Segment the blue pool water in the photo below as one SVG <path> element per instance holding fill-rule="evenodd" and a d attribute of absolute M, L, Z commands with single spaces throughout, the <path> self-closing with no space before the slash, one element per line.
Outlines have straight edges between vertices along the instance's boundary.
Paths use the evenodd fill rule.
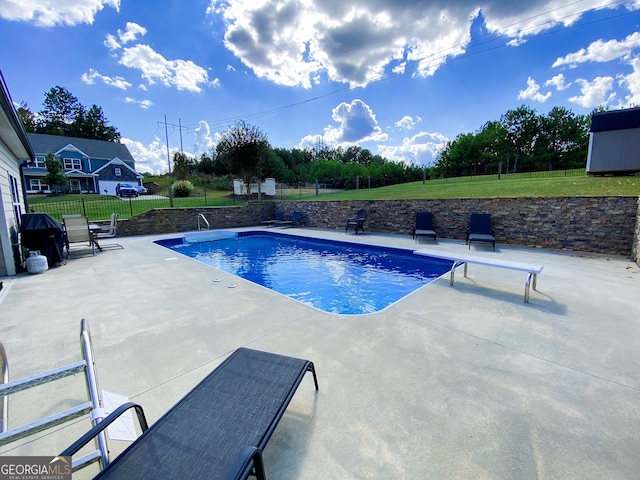
<path fill-rule="evenodd" d="M 225 238 L 229 233 L 220 232 L 220 239 L 208 240 L 217 236 L 215 232 L 201 232 L 179 238 L 159 240 L 156 243 L 216 268 L 266 287 L 327 312 L 341 314 L 365 314 L 379 311 L 439 277 L 450 270 L 452 262 L 415 255 L 409 250 L 397 249 L 318 239 L 260 231 L 233 233 L 231 238 Z"/>

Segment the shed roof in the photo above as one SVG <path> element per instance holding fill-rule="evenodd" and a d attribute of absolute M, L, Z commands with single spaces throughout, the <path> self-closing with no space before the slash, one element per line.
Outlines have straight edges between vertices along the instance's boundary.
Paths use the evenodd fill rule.
<path fill-rule="evenodd" d="M 619 110 L 613 111 L 599 112 L 592 114 L 591 132 L 596 132 L 627 129 L 636 128 L 640 128 L 640 108 L 632 108 L 630 109 Z"/>

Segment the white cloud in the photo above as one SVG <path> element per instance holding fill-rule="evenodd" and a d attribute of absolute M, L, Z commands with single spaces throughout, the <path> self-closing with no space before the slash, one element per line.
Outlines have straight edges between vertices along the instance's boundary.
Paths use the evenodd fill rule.
<path fill-rule="evenodd" d="M 559 25 L 568 26 L 577 21 L 585 11 L 620 7 L 620 3 L 607 0 L 586 0 L 560 5 L 554 0 L 531 0 L 523 3 L 510 0 L 480 0 L 476 2 L 451 2 L 447 0 L 416 0 L 399 2 L 395 0 L 354 0 L 347 2 L 339 0 L 210 0 L 208 14 L 220 16 L 226 25 L 225 46 L 258 76 L 280 85 L 310 87 L 322 77 L 356 86 L 362 86 L 390 73 L 401 74 L 409 72 L 422 76 L 431 75 L 447 61 L 466 53 L 470 40 L 471 25 L 481 14 L 488 32 L 512 41 L 513 46 L 521 43 L 531 36 Z M 628 10 L 640 9 L 640 2 L 624 4 Z"/>
<path fill-rule="evenodd" d="M 371 108 L 360 99 L 354 99 L 350 104 L 343 102 L 332 110 L 332 119 L 341 125 L 338 127 L 327 127 L 324 132 L 324 138 L 325 142 L 331 145 L 351 145 L 370 140 L 383 141 L 388 138 L 387 134 L 383 133 Z"/>
<path fill-rule="evenodd" d="M 535 101 L 543 103 L 551 97 L 552 93 L 548 92 L 544 94 L 540 92 L 540 87 L 535 80 L 530 77 L 527 80 L 527 88 L 524 90 L 520 90 L 518 95 L 518 99 L 526 99 Z"/>
<path fill-rule="evenodd" d="M 122 77 L 117 76 L 113 77 L 102 75 L 94 69 L 90 68 L 88 73 L 83 73 L 81 76 L 81 80 L 86 84 L 91 85 L 95 84 L 96 79 L 100 80 L 107 85 L 112 86 L 118 88 L 122 90 L 126 90 L 133 85 L 128 82 Z"/>
<path fill-rule="evenodd" d="M 584 48 L 560 58 L 556 59 L 552 66 L 556 67 L 564 65 L 575 66 L 580 63 L 591 62 L 607 62 L 621 58 L 628 59 L 632 53 L 633 49 L 640 47 L 640 32 L 635 32 L 621 41 L 613 40 L 605 41 L 601 39 L 590 44 L 586 49 Z"/>
<path fill-rule="evenodd" d="M 445 146 L 449 139 L 443 135 L 437 132 L 432 133 L 426 132 L 420 132 L 413 136 L 404 138 L 401 145 L 392 146 L 386 145 L 377 145 L 380 155 L 390 160 L 395 161 L 402 162 L 406 164 L 428 165 L 432 165 L 440 151 Z"/>
<path fill-rule="evenodd" d="M 629 62 L 633 69 L 632 73 L 625 75 L 620 75 L 618 81 L 619 85 L 629 90 L 629 94 L 624 99 L 624 105 L 620 105 L 621 107 L 626 106 L 640 106 L 640 58 L 634 58 Z"/>
<path fill-rule="evenodd" d="M 194 135 L 195 138 L 194 143 L 194 151 L 196 152 L 196 156 L 203 153 L 210 153 L 215 146 L 214 140 L 211 136 L 210 126 L 205 120 L 201 120 L 195 130 Z"/>
<path fill-rule="evenodd" d="M 0 5 L 0 18 L 11 21 L 23 21 L 41 27 L 51 27 L 61 25 L 74 26 L 80 24 L 92 24 L 96 14 L 106 6 L 111 7 L 119 12 L 120 0 L 59 0 L 55 1 L 49 0 L 1 0 Z"/>
<path fill-rule="evenodd" d="M 142 109 L 146 110 L 153 105 L 153 101 L 146 99 L 142 100 L 138 100 L 134 98 L 130 97 L 126 97 L 125 99 L 125 103 L 131 103 L 139 105 Z"/>
<path fill-rule="evenodd" d="M 570 97 L 569 101 L 577 104 L 585 108 L 595 108 L 602 105 L 607 105 L 615 99 L 616 93 L 612 92 L 614 78 L 609 76 L 604 77 L 597 77 L 591 82 L 584 79 L 578 79 L 574 82 L 581 85 L 581 95 Z"/>
<path fill-rule="evenodd" d="M 564 74 L 560 73 L 561 74 L 556 75 L 550 79 L 545 82 L 544 86 L 554 86 L 558 91 L 562 91 L 568 89 L 572 84 L 573 82 L 565 83 L 565 78 Z"/>
<path fill-rule="evenodd" d="M 421 117 L 417 116 L 414 120 L 414 118 L 410 116 L 404 116 L 403 118 L 395 123 L 396 126 L 406 130 L 413 130 L 416 126 L 416 125 L 422 121 Z"/>
<path fill-rule="evenodd" d="M 126 145 L 135 160 L 136 170 L 141 173 L 150 173 L 155 174 L 166 173 L 168 170 L 167 150 L 166 145 L 157 137 L 155 137 L 151 144 L 145 145 L 140 142 L 126 138 L 122 138 L 121 142 Z"/>
<path fill-rule="evenodd" d="M 139 36 L 144 36 L 147 32 L 146 28 L 132 22 L 127 22 L 124 31 L 118 29 L 118 34 L 121 44 L 125 44 L 137 40 Z"/>
<path fill-rule="evenodd" d="M 140 70 L 142 77 L 151 85 L 159 82 L 166 86 L 174 86 L 179 90 L 185 90 L 197 92 L 201 91 L 200 85 L 209 84 L 207 70 L 188 60 L 168 60 L 147 45 L 137 45 L 129 48 L 124 48 L 119 63 L 127 67 Z"/>

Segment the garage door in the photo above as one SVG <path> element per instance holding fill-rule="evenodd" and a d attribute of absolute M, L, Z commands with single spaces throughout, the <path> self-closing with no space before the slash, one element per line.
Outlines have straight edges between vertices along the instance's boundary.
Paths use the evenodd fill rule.
<path fill-rule="evenodd" d="M 116 185 L 121 182 L 115 181 L 108 181 L 100 180 L 99 183 L 100 194 L 105 195 L 111 195 L 115 196 L 116 194 Z"/>

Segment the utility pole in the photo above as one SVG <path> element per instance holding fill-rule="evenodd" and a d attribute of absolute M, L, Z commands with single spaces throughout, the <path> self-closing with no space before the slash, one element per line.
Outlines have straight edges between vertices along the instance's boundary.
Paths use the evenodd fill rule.
<path fill-rule="evenodd" d="M 170 156 L 169 146 L 168 133 L 168 126 L 178 127 L 180 135 L 180 150 L 183 155 L 184 153 L 183 147 L 182 130 L 183 128 L 188 130 L 188 127 L 183 127 L 181 124 L 181 119 L 179 119 L 179 124 L 168 123 L 166 115 L 164 115 L 164 122 L 158 122 L 158 124 L 164 124 L 165 130 L 165 134 L 167 147 L 168 167 L 168 173 L 171 173 Z"/>

